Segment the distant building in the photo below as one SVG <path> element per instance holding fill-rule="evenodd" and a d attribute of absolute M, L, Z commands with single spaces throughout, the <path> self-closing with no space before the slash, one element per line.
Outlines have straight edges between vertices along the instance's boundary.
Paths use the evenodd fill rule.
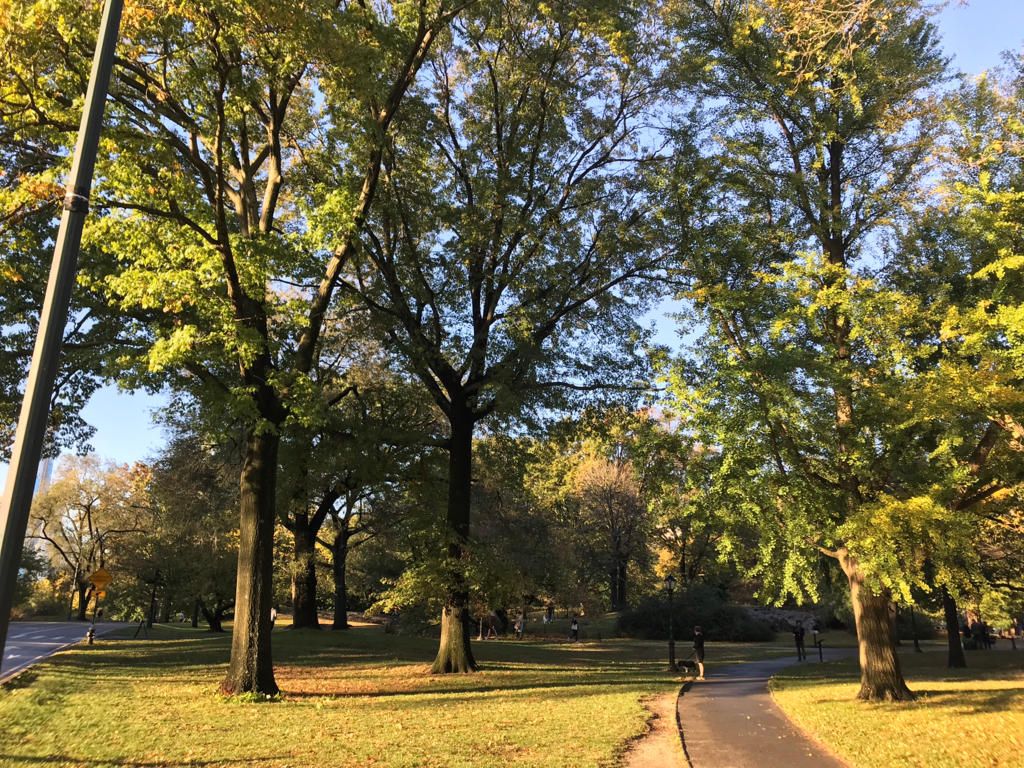
<path fill-rule="evenodd" d="M 41 460 L 38 469 L 34 494 L 34 498 L 46 493 L 52 484 L 54 468 L 58 458 L 45 457 Z M 44 545 L 39 536 L 41 531 L 38 524 L 34 525 L 30 519 L 25 545 L 34 549 L 39 552 L 44 551 Z"/>
<path fill-rule="evenodd" d="M 36 480 L 35 495 L 45 494 L 52 483 L 53 472 L 56 461 L 56 458 L 45 457 L 40 462 Z"/>

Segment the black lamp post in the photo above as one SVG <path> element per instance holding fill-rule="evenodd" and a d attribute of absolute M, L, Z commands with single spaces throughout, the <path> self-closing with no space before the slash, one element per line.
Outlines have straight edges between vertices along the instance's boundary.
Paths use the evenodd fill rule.
<path fill-rule="evenodd" d="M 668 596 L 669 642 L 668 640 L 669 662 L 668 672 L 678 673 L 678 667 L 676 662 L 674 632 L 673 613 L 673 594 L 676 584 L 676 579 L 674 575 L 670 573 L 666 578 L 664 583 Z"/>

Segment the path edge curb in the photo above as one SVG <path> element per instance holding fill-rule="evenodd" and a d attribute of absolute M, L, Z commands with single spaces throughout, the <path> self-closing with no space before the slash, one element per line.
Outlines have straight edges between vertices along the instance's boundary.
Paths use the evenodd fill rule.
<path fill-rule="evenodd" d="M 675 715 L 677 730 L 686 764 L 689 768 L 693 768 L 693 763 L 687 748 L 685 737 L 680 716 L 679 699 L 692 688 L 693 679 L 686 681 L 681 687 L 677 695 L 675 705 Z"/>

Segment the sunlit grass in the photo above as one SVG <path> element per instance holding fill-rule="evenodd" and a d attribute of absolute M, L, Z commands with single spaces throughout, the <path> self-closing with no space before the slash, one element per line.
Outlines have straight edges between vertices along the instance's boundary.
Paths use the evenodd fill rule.
<path fill-rule="evenodd" d="M 922 654 L 901 653 L 901 660 L 908 683 L 918 696 L 916 702 L 867 704 L 853 700 L 860 684 L 855 661 L 838 662 L 817 668 L 791 668 L 776 676 L 772 683 L 774 698 L 792 719 L 854 767 L 884 768 L 888 766 L 931 768 L 960 768 L 964 766 L 1024 766 L 1024 652 L 1002 651 L 969 653 L 967 670 L 946 670 L 944 652 L 935 649 Z"/>
<path fill-rule="evenodd" d="M 0 765 L 95 766 L 478 766 L 482 764 L 536 766 L 613 766 L 629 740 L 644 732 L 648 714 L 640 702 L 644 697 L 675 690 L 679 683 L 664 672 L 664 644 L 615 640 L 588 643 L 491 641 L 473 644 L 483 671 L 472 675 L 432 676 L 427 671 L 437 641 L 384 634 L 379 627 L 356 628 L 347 632 L 275 631 L 273 638 L 278 683 L 284 692 L 282 701 L 262 704 L 232 702 L 216 694 L 229 654 L 229 638 L 175 626 L 154 628 L 150 640 L 102 640 L 91 648 L 75 647 L 32 671 L 0 691 Z M 743 656 L 743 647 L 719 647 L 722 658 Z"/>

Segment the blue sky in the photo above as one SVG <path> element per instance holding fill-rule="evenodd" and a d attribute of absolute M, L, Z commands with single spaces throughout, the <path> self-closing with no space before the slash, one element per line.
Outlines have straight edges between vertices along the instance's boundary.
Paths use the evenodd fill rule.
<path fill-rule="evenodd" d="M 1024 0 L 972 0 L 968 3 L 952 0 L 939 15 L 938 23 L 946 52 L 953 57 L 953 67 L 967 73 L 975 74 L 999 64 L 1000 53 L 1005 50 L 1020 50 L 1024 37 Z M 122 393 L 109 386 L 95 395 L 83 413 L 85 419 L 98 428 L 92 443 L 98 456 L 118 462 L 128 462 L 152 456 L 164 442 L 161 433 L 152 423 L 151 411 L 162 403 L 162 399 L 141 393 L 133 394 Z M 665 343 L 672 343 L 675 336 L 671 319 L 665 318 L 659 325 L 659 337 Z M 0 481 L 6 477 L 6 465 L 0 465 Z"/>

